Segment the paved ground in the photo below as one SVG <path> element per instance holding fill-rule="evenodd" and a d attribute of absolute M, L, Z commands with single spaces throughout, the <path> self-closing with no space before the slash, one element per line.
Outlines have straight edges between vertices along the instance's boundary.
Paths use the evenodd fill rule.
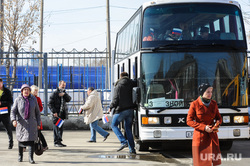
<path fill-rule="evenodd" d="M 63 166 L 76 165 L 97 166 L 101 165 L 114 166 L 124 165 L 129 166 L 135 165 L 140 166 L 157 166 L 161 165 L 180 166 L 192 166 L 192 153 L 191 148 L 185 149 L 181 149 L 171 148 L 164 151 L 155 150 L 151 150 L 147 152 L 137 152 L 137 155 L 128 155 L 128 148 L 127 148 L 120 152 L 116 152 L 120 145 L 114 133 L 111 130 L 107 131 L 111 133 L 108 139 L 104 142 L 102 142 L 103 138 L 99 135 L 97 135 L 97 143 L 87 143 L 90 137 L 90 130 L 65 130 L 63 136 L 64 140 L 63 143 L 69 146 L 64 148 L 54 147 L 53 142 L 53 130 L 47 130 L 43 132 L 50 149 L 43 153 L 43 155 L 39 156 L 34 155 L 35 165 L 48 166 Z M 233 166 L 237 165 L 242 166 L 248 166 L 250 162 L 250 145 L 249 147 L 250 140 L 241 140 L 239 141 L 235 141 L 231 150 L 227 151 L 222 151 L 222 156 L 224 159 L 222 162 L 222 166 Z M 14 147 L 12 150 L 8 150 L 8 138 L 5 131 L 1 130 L 0 133 L 0 166 L 25 166 L 30 165 L 28 161 L 28 152 L 24 152 L 24 157 L 22 163 L 17 162 L 18 154 L 16 138 L 14 141 Z M 13 132 L 14 136 L 15 139 L 15 132 Z"/>
<path fill-rule="evenodd" d="M 115 135 L 112 131 L 108 131 L 111 133 L 108 139 L 104 142 L 102 142 L 103 138 L 99 135 L 97 137 L 97 143 L 87 143 L 90 137 L 90 131 L 86 130 L 78 130 L 70 131 L 68 130 L 64 131 L 63 139 L 65 140 L 62 142 L 68 146 L 63 148 L 58 147 L 54 147 L 53 142 L 53 134 L 52 130 L 47 130 L 42 132 L 43 133 L 47 141 L 49 148 L 43 155 L 39 156 L 34 155 L 35 165 L 48 166 L 59 166 L 78 165 L 96 165 L 94 166 L 103 165 L 115 165 L 124 165 L 128 166 L 133 165 L 141 165 L 145 166 L 148 165 L 153 166 L 162 165 L 166 165 L 167 159 L 157 152 L 140 152 L 136 155 L 128 155 L 128 148 L 127 148 L 120 152 L 116 152 L 120 145 Z M 5 131 L 0 131 L 0 166 L 22 166 L 31 165 L 28 161 L 28 152 L 24 152 L 23 161 L 22 163 L 17 162 L 18 155 L 17 142 L 15 138 L 15 132 L 13 132 L 14 136 L 14 146 L 12 150 L 7 150 L 8 144 L 8 140 L 7 135 Z"/>

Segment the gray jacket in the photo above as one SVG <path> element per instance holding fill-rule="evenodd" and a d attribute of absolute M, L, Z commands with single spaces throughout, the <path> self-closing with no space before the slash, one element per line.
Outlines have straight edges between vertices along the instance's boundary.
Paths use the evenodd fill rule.
<path fill-rule="evenodd" d="M 11 116 L 10 114 L 11 121 L 17 120 L 16 133 L 17 140 L 20 142 L 33 141 L 35 141 L 37 138 L 38 134 L 37 130 L 38 132 L 37 126 L 40 125 L 40 114 L 39 107 L 37 101 L 37 99 L 32 95 L 29 96 L 30 110 L 30 112 L 29 119 L 25 120 L 24 117 L 25 104 L 25 100 L 22 95 L 19 95 L 15 100 L 13 106 L 11 110 Z"/>

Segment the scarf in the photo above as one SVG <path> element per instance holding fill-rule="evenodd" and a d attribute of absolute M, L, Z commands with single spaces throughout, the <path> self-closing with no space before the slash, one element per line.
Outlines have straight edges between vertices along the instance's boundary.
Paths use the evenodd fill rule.
<path fill-rule="evenodd" d="M 60 112 L 63 112 L 63 105 L 64 99 L 63 101 L 63 96 L 60 97 L 61 99 Z M 60 89 L 59 93 L 65 92 L 63 90 L 63 89 Z"/>
<path fill-rule="evenodd" d="M 207 99 L 202 97 L 201 95 L 200 97 L 201 99 L 203 104 L 208 107 L 209 107 L 211 100 L 212 99 Z"/>
<path fill-rule="evenodd" d="M 26 121 L 29 117 L 30 111 L 30 106 L 28 98 L 30 96 L 27 97 L 23 96 L 25 100 L 25 108 L 24 117 Z"/>

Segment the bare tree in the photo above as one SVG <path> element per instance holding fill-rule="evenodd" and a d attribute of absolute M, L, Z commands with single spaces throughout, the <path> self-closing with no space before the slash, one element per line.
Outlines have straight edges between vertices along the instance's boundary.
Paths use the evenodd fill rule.
<path fill-rule="evenodd" d="M 28 42 L 28 41 L 33 39 L 35 34 L 40 32 L 39 31 L 39 14 L 40 0 L 4 0 L 3 4 L 4 8 L 4 9 L 3 13 L 1 13 L 3 16 L 0 21 L 3 22 L 4 30 L 4 31 L 0 33 L 3 33 L 3 37 L 5 45 L 5 47 L 9 49 L 8 50 L 6 55 L 6 63 L 5 61 L 6 69 L 7 81 L 10 86 L 11 91 L 12 90 L 14 85 L 14 81 L 10 82 L 10 78 L 11 78 L 16 81 L 16 69 L 18 57 L 18 52 L 22 47 L 22 46 Z M 10 61 L 10 52 L 12 51 L 14 52 L 14 56 L 13 61 Z M 11 64 L 13 67 L 13 71 L 11 77 L 10 76 L 10 68 Z"/>

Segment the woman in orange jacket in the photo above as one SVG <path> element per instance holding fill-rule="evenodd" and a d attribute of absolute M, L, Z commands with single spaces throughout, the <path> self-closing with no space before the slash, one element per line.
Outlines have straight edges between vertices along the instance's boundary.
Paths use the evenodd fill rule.
<path fill-rule="evenodd" d="M 193 166 L 204 166 L 221 165 L 221 155 L 218 136 L 217 134 L 219 126 L 222 122 L 222 119 L 220 114 L 218 108 L 216 101 L 212 100 L 212 95 L 213 87 L 207 83 L 203 83 L 198 88 L 200 95 L 196 100 L 191 103 L 188 113 L 187 118 L 187 125 L 193 127 L 194 129 L 192 144 Z M 215 126 L 215 122 L 217 123 Z"/>

